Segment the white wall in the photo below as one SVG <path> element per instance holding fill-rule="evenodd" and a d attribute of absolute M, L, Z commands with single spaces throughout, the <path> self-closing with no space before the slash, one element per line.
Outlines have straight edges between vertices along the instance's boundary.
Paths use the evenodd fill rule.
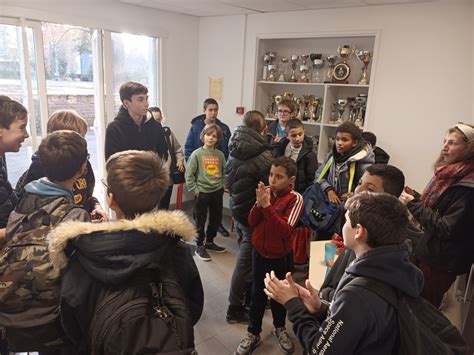
<path fill-rule="evenodd" d="M 200 26 L 200 52 L 198 93 L 206 92 L 208 83 L 200 78 L 216 75 L 215 67 L 219 66 L 219 75 L 232 84 L 232 88 L 240 86 L 237 60 L 228 54 L 243 44 L 238 34 L 246 31 L 244 87 L 243 103 L 247 110 L 252 107 L 254 91 L 256 40 L 259 35 L 286 33 L 334 33 L 379 30 L 381 34 L 376 71 L 373 75 L 374 92 L 368 128 L 377 134 L 380 145 L 392 155 L 391 163 L 400 167 L 405 173 L 408 184 L 420 190 L 425 186 L 432 174 L 432 163 L 438 154 L 445 130 L 459 120 L 472 121 L 472 101 L 473 96 L 472 81 L 472 4 L 470 0 L 444 2 L 320 10 L 315 11 L 248 15 L 246 29 L 243 25 L 245 16 L 202 18 Z M 221 115 L 232 127 L 235 123 L 232 111 L 226 106 Z M 224 88 L 224 96 L 227 101 L 231 93 L 227 84 Z M 240 96 L 231 97 L 233 107 L 240 102 Z M 221 65 L 230 61 L 231 65 L 226 68 Z"/>
<path fill-rule="evenodd" d="M 124 4 L 113 0 L 105 0 L 97 1 L 93 0 L 71 1 L 49 0 L 36 1 L 30 0 L 18 0 L 14 1 L 4 0 L 2 4 L 9 4 L 13 6 L 0 6 L 0 16 L 23 17 L 28 19 L 67 24 L 149 36 L 157 36 L 162 38 L 162 81 L 163 85 L 162 98 L 162 105 L 169 124 L 178 138 L 183 142 L 188 126 L 180 123 L 187 122 L 195 112 L 197 97 L 197 73 L 198 65 L 195 59 L 198 55 L 198 46 L 199 18 Z"/>

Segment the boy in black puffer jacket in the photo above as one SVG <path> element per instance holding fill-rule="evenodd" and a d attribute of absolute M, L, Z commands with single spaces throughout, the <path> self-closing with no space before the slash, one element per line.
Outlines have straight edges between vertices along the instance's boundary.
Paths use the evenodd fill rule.
<path fill-rule="evenodd" d="M 192 223 L 182 211 L 153 211 L 168 187 L 169 175 L 161 159 L 154 152 L 134 151 L 125 151 L 111 155 L 106 165 L 107 179 L 104 183 L 110 208 L 114 210 L 118 221 L 99 224 L 71 222 L 59 225 L 50 236 L 50 256 L 54 267 L 64 271 L 61 293 L 61 315 L 64 329 L 76 347 L 76 353 L 111 354 L 121 353 L 134 354 L 183 351 L 189 354 L 194 347 L 193 326 L 199 320 L 203 306 L 203 290 L 199 274 L 190 252 L 183 239 L 193 240 L 196 232 Z"/>
<path fill-rule="evenodd" d="M 230 192 L 230 205 L 240 243 L 240 247 L 232 277 L 229 298 L 229 306 L 226 319 L 230 323 L 248 323 L 248 313 L 244 306 L 244 295 L 250 290 L 252 277 L 251 273 L 253 248 L 251 242 L 252 229 L 248 223 L 248 215 L 256 201 L 255 192 L 259 181 L 268 182 L 268 174 L 273 160 L 270 149 L 266 139 L 266 124 L 263 114 L 258 111 L 249 111 L 244 115 L 243 125 L 237 127 L 230 140 L 229 147 L 229 158 L 226 165 L 225 180 L 225 186 Z"/>

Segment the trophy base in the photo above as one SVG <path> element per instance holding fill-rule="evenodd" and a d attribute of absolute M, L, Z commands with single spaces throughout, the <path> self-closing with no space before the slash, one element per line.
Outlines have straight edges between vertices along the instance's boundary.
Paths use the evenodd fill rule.
<path fill-rule="evenodd" d="M 287 81 L 290 82 L 298 82 L 296 78 L 291 78 Z"/>
<path fill-rule="evenodd" d="M 369 84 L 368 80 L 364 79 L 360 79 L 362 80 L 359 80 L 357 84 L 360 85 L 367 85 Z"/>

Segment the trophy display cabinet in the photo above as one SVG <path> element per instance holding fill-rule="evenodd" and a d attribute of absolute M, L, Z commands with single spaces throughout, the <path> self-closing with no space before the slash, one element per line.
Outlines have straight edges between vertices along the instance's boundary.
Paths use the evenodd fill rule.
<path fill-rule="evenodd" d="M 326 155 L 330 151 L 337 126 L 346 121 L 352 121 L 362 129 L 367 127 L 370 110 L 373 76 L 376 60 L 377 43 L 378 33 L 343 34 L 342 35 L 297 37 L 293 35 L 273 37 L 260 36 L 257 40 L 256 77 L 254 94 L 254 107 L 265 114 L 267 121 L 276 119 L 277 104 L 283 99 L 293 99 L 296 109 L 296 117 L 302 119 L 305 126 L 305 135 L 312 136 L 319 163 L 323 161 Z"/>

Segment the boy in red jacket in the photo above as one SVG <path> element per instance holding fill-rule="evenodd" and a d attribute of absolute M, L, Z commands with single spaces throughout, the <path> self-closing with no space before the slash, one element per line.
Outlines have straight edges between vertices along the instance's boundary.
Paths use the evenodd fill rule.
<path fill-rule="evenodd" d="M 235 354 L 250 354 L 260 344 L 260 335 L 267 297 L 264 292 L 264 281 L 266 273 L 274 270 L 276 275 L 282 277 L 293 269 L 293 256 L 291 240 L 297 223 L 301 214 L 303 206 L 303 197 L 293 189 L 296 177 L 296 163 L 288 157 L 278 157 L 271 166 L 269 178 L 270 187 L 265 187 L 261 181 L 256 190 L 256 202 L 249 215 L 249 225 L 253 227 L 252 238 L 252 244 L 254 248 L 252 259 L 252 270 L 253 278 L 251 304 L 249 315 L 250 319 L 248 333 L 241 341 Z M 277 337 L 280 349 L 287 354 L 294 353 L 294 345 L 285 328 L 286 314 L 285 308 L 273 300 L 270 302 L 274 327 L 273 334 Z"/>

